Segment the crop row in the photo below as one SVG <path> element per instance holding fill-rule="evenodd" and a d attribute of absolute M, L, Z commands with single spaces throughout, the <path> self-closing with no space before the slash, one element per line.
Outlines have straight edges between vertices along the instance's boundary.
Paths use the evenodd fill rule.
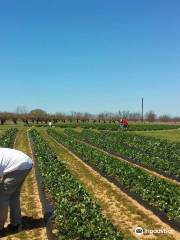
<path fill-rule="evenodd" d="M 122 130 L 119 124 L 115 123 L 63 123 L 61 124 L 57 124 L 58 127 L 67 128 L 74 128 L 78 127 L 86 129 L 91 129 L 89 128 L 100 130 L 109 130 L 113 131 Z M 128 131 L 134 131 L 159 130 L 178 129 L 176 128 L 180 127 L 179 125 L 174 125 L 156 124 L 130 124 L 128 128 Z"/>
<path fill-rule="evenodd" d="M 132 134 L 125 132 L 111 132 L 109 131 L 97 132 L 89 130 L 85 130 L 81 132 L 78 132 L 68 129 L 64 131 L 65 133 L 76 138 L 94 145 L 99 147 L 109 152 L 128 159 L 146 166 L 163 173 L 171 175 L 180 178 L 180 143 L 172 143 L 165 140 L 158 139 L 151 137 L 146 137 Z"/>
<path fill-rule="evenodd" d="M 70 123 L 55 123 L 54 125 L 58 127 L 65 128 L 78 128 L 89 129 L 106 130 L 115 131 L 122 130 L 122 129 L 119 123 L 91 123 L 93 122 L 86 123 L 78 122 L 80 123 L 74 122 Z M 175 125 L 165 124 L 131 124 L 130 122 L 128 129 L 126 130 L 131 131 L 144 131 L 159 130 L 163 130 L 178 129 L 180 126 L 180 125 L 173 124 Z M 34 125 L 38 127 L 46 127 L 49 125 L 47 124 L 29 124 L 25 126 L 32 126 Z"/>
<path fill-rule="evenodd" d="M 103 152 L 97 149 L 95 149 L 86 143 L 80 142 L 74 138 L 65 134 L 58 132 L 53 129 L 49 129 L 48 133 L 58 141 L 70 149 L 82 159 L 88 163 L 92 164 L 101 172 L 105 174 L 110 177 L 114 177 L 127 189 L 131 192 L 136 193 L 142 200 L 146 201 L 150 205 L 166 214 L 167 218 L 170 220 L 180 220 L 180 187 L 167 181 L 151 175 L 145 171 L 128 163 L 118 160 Z"/>
<path fill-rule="evenodd" d="M 6 131 L 5 132 L 0 138 L 0 145 L 1 147 L 5 147 L 6 148 L 11 147 L 13 146 L 17 131 L 18 131 L 17 128 L 11 128 Z"/>
<path fill-rule="evenodd" d="M 51 197 L 55 206 L 54 217 L 53 216 L 55 226 L 58 231 L 58 239 L 79 240 L 81 239 L 86 240 L 94 239 L 101 240 L 119 240 L 124 238 L 121 233 L 119 233 L 109 220 L 108 220 L 102 215 L 100 207 L 95 201 L 91 199 L 89 195 L 81 184 L 75 179 L 67 168 L 62 160 L 57 159 L 57 156 L 48 145 L 45 141 L 35 129 L 30 132 L 31 139 L 33 142 L 33 150 L 37 161 L 45 181 L 45 186 L 50 192 Z"/>

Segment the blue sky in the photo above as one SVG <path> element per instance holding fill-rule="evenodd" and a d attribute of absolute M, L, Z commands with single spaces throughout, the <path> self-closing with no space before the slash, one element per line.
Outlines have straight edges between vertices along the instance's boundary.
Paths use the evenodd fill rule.
<path fill-rule="evenodd" d="M 19 0 L 0 0 L 0 80 L 1 92 L 0 111 L 14 111 L 17 106 L 25 106 L 30 110 L 36 108 L 42 108 L 49 112 L 65 112 L 76 111 L 96 113 L 106 111 L 115 112 L 119 110 L 141 111 L 141 97 L 144 97 L 144 103 L 145 111 L 153 110 L 158 114 L 168 113 L 173 116 L 180 115 L 180 32 L 180 0 L 174 0 L 110 0 L 33 0 L 29 1 Z"/>

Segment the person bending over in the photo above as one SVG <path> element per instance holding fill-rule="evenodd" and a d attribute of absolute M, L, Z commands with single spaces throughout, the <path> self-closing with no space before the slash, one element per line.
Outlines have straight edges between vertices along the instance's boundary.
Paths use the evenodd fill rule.
<path fill-rule="evenodd" d="M 33 163 L 31 158 L 22 152 L 14 149 L 6 148 L 0 148 L 0 237 L 5 235 L 5 230 L 4 226 L 7 219 L 8 213 L 8 207 L 10 210 L 10 224 L 8 225 L 8 229 L 14 231 L 12 232 L 17 232 L 21 231 L 22 227 L 22 223 L 20 203 L 20 193 L 22 185 L 26 177 L 32 168 Z"/>

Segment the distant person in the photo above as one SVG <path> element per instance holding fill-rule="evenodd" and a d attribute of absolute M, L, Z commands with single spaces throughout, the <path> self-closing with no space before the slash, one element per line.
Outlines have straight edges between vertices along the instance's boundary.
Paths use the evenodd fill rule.
<path fill-rule="evenodd" d="M 123 128 L 123 119 L 120 119 L 119 122 L 121 128 Z"/>
<path fill-rule="evenodd" d="M 5 236 L 5 230 L 4 225 L 7 219 L 8 213 L 8 208 L 10 208 L 10 223 L 8 226 L 8 230 L 14 233 L 21 231 L 22 227 L 22 222 L 20 204 L 20 193 L 22 185 L 26 177 L 32 168 L 32 161 L 30 157 L 20 151 L 8 148 L 0 148 L 0 237 Z"/>
<path fill-rule="evenodd" d="M 123 128 L 126 129 L 128 128 L 128 120 L 129 119 L 125 118 L 123 120 Z"/>
<path fill-rule="evenodd" d="M 52 127 L 52 122 L 50 120 L 49 125 L 49 127 Z"/>

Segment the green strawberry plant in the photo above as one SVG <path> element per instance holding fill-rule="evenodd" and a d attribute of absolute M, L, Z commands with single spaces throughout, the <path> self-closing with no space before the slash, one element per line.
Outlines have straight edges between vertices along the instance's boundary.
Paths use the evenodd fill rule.
<path fill-rule="evenodd" d="M 2 147 L 9 148 L 7 147 L 12 147 L 14 143 L 15 138 L 18 130 L 16 129 L 18 128 L 11 128 L 7 130 L 0 138 L 0 146 Z"/>

